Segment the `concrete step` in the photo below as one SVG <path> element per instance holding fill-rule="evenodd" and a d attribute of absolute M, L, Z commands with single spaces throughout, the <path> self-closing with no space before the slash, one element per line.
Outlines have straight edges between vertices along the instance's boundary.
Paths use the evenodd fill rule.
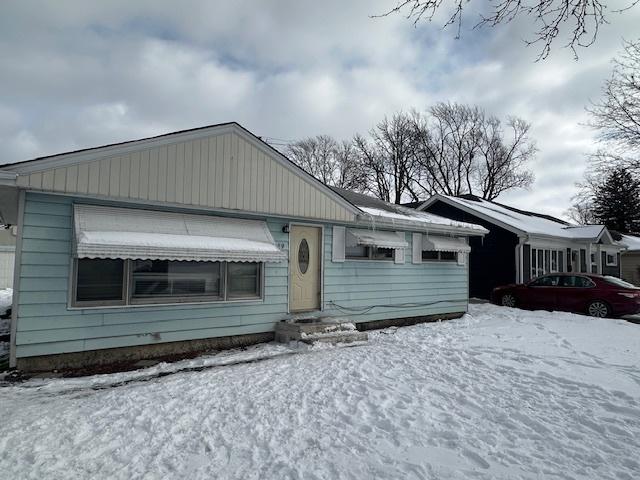
<path fill-rule="evenodd" d="M 307 343 L 323 342 L 334 343 L 347 343 L 357 341 L 367 341 L 368 337 L 366 333 L 357 331 L 355 324 L 344 318 L 333 317 L 333 318 L 326 317 L 322 318 L 314 317 L 312 321 L 306 321 L 306 319 L 297 319 L 295 322 L 290 319 L 282 321 L 276 324 L 275 333 L 275 340 L 282 343 L 287 343 L 291 341 L 301 341 Z"/>
<path fill-rule="evenodd" d="M 309 344 L 322 343 L 329 343 L 334 344 L 341 343 L 368 342 L 368 334 L 365 332 L 360 332 L 356 330 L 354 331 L 317 334 L 305 335 L 299 341 Z"/>

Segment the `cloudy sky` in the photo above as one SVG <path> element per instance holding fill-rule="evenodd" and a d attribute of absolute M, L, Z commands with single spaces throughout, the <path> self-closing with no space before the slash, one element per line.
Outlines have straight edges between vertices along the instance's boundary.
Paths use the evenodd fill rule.
<path fill-rule="evenodd" d="M 472 102 L 499 116 L 515 114 L 531 122 L 540 152 L 533 166 L 537 178 L 532 188 L 505 194 L 499 200 L 517 206 L 559 215 L 567 208 L 585 167 L 585 153 L 595 148 L 594 132 L 583 124 L 589 119 L 583 107 L 599 97 L 603 80 L 611 73 L 611 58 L 620 50 L 622 38 L 633 39 L 639 36 L 640 6 L 622 15 L 610 14 L 610 23 L 602 26 L 597 44 L 581 52 L 579 61 L 557 41 L 550 59 L 535 63 L 539 49 L 522 45 L 532 29 L 525 21 L 481 31 L 463 28 L 462 39 L 456 40 L 454 30 L 440 30 L 438 20 L 416 26 L 400 16 L 373 18 L 369 17 L 395 5 L 394 0 L 254 1 L 53 1 L 8 1 L 0 3 L 0 164 L 66 151 L 233 120 L 260 136 L 287 141 L 324 132 L 342 139 L 367 130 L 385 115 L 398 110 L 423 109 L 438 101 Z M 485 4 L 485 0 L 474 0 L 472 6 Z M 474 17 L 470 16 L 465 23 L 471 28 Z"/>

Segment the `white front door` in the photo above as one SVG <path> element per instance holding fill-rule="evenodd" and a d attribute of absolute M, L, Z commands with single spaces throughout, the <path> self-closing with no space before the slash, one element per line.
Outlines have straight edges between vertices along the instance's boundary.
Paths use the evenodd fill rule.
<path fill-rule="evenodd" d="M 295 312 L 316 310 L 320 308 L 321 288 L 321 273 L 322 229 L 318 227 L 302 226 L 292 226 L 290 232 L 290 258 L 289 262 L 290 282 L 290 311 Z"/>

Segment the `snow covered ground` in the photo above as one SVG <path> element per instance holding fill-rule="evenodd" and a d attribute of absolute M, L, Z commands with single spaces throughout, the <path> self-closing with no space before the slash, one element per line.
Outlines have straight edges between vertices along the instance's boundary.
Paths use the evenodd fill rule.
<path fill-rule="evenodd" d="M 471 305 L 471 314 L 454 321 L 372 332 L 368 345 L 345 348 L 296 348 L 272 344 L 133 372 L 76 379 L 36 380 L 0 389 L 0 471 L 5 478 L 141 478 L 336 479 L 340 478 L 609 479 L 638 479 L 640 470 L 640 326 L 618 320 L 605 320 L 561 313 L 529 312 L 486 305 Z M 199 371 L 183 371 L 155 379 L 152 374 L 215 364 L 219 366 Z"/>
<path fill-rule="evenodd" d="M 0 289 L 0 315 L 4 315 L 11 306 L 13 291 L 10 287 L 5 289 Z M 0 341 L 0 371 L 3 371 L 3 365 L 7 363 L 9 352 L 9 342 Z M 0 318 L 0 335 L 6 335 L 10 333 L 10 319 L 4 319 Z"/>

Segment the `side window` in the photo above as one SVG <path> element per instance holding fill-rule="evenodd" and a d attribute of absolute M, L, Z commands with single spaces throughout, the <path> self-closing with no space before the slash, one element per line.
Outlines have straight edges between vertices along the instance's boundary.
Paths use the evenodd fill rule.
<path fill-rule="evenodd" d="M 537 279 L 530 283 L 530 286 L 537 287 L 551 287 L 558 286 L 560 282 L 560 278 L 557 276 L 544 276 L 546 277 L 541 277 Z"/>
<path fill-rule="evenodd" d="M 586 277 L 579 276 L 577 277 L 576 278 L 576 286 L 580 288 L 587 288 L 595 286 L 595 285 L 590 279 Z"/>
<path fill-rule="evenodd" d="M 119 259 L 91 259 L 84 258 L 76 260 L 75 296 L 74 304 L 115 305 L 124 304 L 124 261 Z"/>
<path fill-rule="evenodd" d="M 427 261 L 435 261 L 452 262 L 457 261 L 458 256 L 456 252 L 441 251 L 423 250 L 422 253 L 422 260 Z"/>
<path fill-rule="evenodd" d="M 570 275 L 571 276 L 564 276 L 562 280 L 562 286 L 566 287 L 581 288 L 587 288 L 592 287 L 595 285 L 590 279 L 586 277 Z"/>
<path fill-rule="evenodd" d="M 354 246 L 345 246 L 345 258 L 348 259 L 383 260 L 393 260 L 394 256 L 394 249 L 372 246 L 367 246 L 358 245 Z"/>

